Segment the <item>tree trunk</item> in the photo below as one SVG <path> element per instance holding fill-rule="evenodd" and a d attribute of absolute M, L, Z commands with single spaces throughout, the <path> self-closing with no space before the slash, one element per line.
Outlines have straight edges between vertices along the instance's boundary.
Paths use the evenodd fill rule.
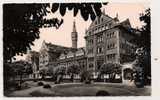
<path fill-rule="evenodd" d="M 115 79 L 116 74 L 114 73 L 113 72 L 112 80 L 116 80 Z"/>
<path fill-rule="evenodd" d="M 56 82 L 59 84 L 61 82 L 62 76 L 63 75 L 58 75 L 57 78 Z"/>
<path fill-rule="evenodd" d="M 46 79 L 45 78 L 45 75 L 43 73 L 42 75 L 42 80 Z"/>
<path fill-rule="evenodd" d="M 19 85 L 21 90 L 22 79 L 22 75 L 24 74 L 20 74 L 20 84 Z"/>
<path fill-rule="evenodd" d="M 74 74 L 71 74 L 71 80 L 73 83 L 74 78 Z"/>

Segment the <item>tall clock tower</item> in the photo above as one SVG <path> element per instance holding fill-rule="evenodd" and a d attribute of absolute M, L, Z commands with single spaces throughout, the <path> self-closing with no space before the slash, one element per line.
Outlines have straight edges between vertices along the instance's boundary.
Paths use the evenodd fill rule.
<path fill-rule="evenodd" d="M 73 30 L 71 34 L 72 42 L 72 48 L 77 48 L 77 44 L 78 36 L 76 29 L 76 25 L 74 24 L 76 24 L 74 20 L 73 25 Z"/>

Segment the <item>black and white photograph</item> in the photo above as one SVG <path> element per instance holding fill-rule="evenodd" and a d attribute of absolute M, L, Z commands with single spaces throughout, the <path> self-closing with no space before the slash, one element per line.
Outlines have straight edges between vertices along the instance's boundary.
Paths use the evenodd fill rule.
<path fill-rule="evenodd" d="M 2 17 L 3 24 L 2 29 L 3 35 L 2 39 L 3 45 L 3 83 L 3 95 L 5 98 L 16 97 L 95 97 L 102 96 L 100 97 L 135 96 L 151 96 L 152 88 L 151 51 L 151 11 L 150 2 L 128 2 L 124 3 L 114 2 L 109 2 L 67 2 L 59 3 L 61 2 L 49 3 L 50 2 L 42 3 L 2 3 L 3 12 Z"/>

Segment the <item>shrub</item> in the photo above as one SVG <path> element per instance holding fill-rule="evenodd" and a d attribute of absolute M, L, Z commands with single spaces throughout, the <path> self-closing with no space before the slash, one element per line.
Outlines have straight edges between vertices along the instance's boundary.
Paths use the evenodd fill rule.
<path fill-rule="evenodd" d="M 86 79 L 85 84 L 91 84 L 91 80 L 87 80 Z"/>
<path fill-rule="evenodd" d="M 60 82 L 55 81 L 55 84 L 60 84 Z"/>
<path fill-rule="evenodd" d="M 38 82 L 38 86 L 43 86 L 45 84 L 42 82 Z"/>
<path fill-rule="evenodd" d="M 37 80 L 33 80 L 33 82 L 37 82 Z"/>
<path fill-rule="evenodd" d="M 86 84 L 86 81 L 91 81 L 92 73 L 90 70 L 83 70 L 80 75 L 81 79 L 81 81 L 85 81 Z"/>
<path fill-rule="evenodd" d="M 46 84 L 42 87 L 45 88 L 51 88 L 51 86 L 52 85 Z"/>
<path fill-rule="evenodd" d="M 107 91 L 101 90 L 97 92 L 96 95 L 97 96 L 110 96 L 110 95 Z"/>
<path fill-rule="evenodd" d="M 28 83 L 24 83 L 24 87 L 26 88 L 30 86 L 28 86 L 29 84 Z"/>
<path fill-rule="evenodd" d="M 21 90 L 21 86 L 19 85 L 17 85 L 15 89 L 17 90 Z"/>

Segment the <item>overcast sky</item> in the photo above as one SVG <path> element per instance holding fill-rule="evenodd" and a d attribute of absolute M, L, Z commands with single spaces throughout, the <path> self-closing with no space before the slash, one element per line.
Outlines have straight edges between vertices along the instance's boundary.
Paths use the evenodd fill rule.
<path fill-rule="evenodd" d="M 32 46 L 32 50 L 39 51 L 40 48 L 44 39 L 46 42 L 50 42 L 53 44 L 61 45 L 64 46 L 71 47 L 71 35 L 73 24 L 74 19 L 76 22 L 76 26 L 78 34 L 78 47 L 83 47 L 85 46 L 85 42 L 84 38 L 85 34 L 85 28 L 86 30 L 89 26 L 91 22 L 90 18 L 88 21 L 84 21 L 81 16 L 79 12 L 76 17 L 73 17 L 73 12 L 68 10 L 64 17 L 61 17 L 59 13 L 59 11 L 57 11 L 57 12 L 53 14 L 50 14 L 46 17 L 51 18 L 56 17 L 65 19 L 64 20 L 64 23 L 62 24 L 58 30 L 57 31 L 54 27 L 52 28 L 46 28 L 40 29 L 40 37 L 39 39 L 34 41 L 35 46 Z M 139 20 L 139 14 L 143 12 L 144 12 L 144 10 L 150 7 L 150 3 L 146 2 L 144 3 L 140 2 L 142 3 L 110 3 L 108 4 L 109 5 L 103 6 L 102 10 L 105 9 L 105 13 L 112 17 L 115 17 L 117 12 L 118 14 L 120 22 L 121 21 L 125 20 L 125 19 L 129 18 L 130 21 L 133 28 L 140 27 L 143 23 L 142 24 Z M 25 56 L 21 57 L 17 56 L 17 60 L 24 59 L 25 59 Z"/>

